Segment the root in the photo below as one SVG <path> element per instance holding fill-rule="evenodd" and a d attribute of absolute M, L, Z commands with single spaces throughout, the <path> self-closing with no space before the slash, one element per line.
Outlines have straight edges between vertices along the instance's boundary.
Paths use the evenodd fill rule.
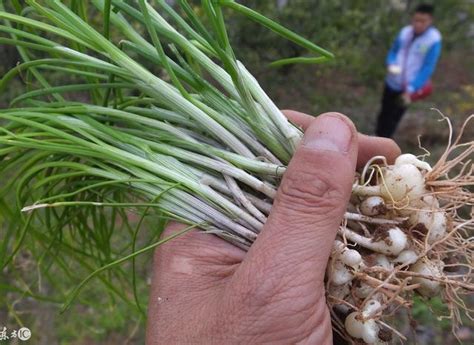
<path fill-rule="evenodd" d="M 442 118 L 441 121 L 446 121 L 449 128 L 449 136 L 448 145 L 436 164 L 433 167 L 432 171 L 428 172 L 425 177 L 427 187 L 437 194 L 437 197 L 450 203 L 455 207 L 461 207 L 465 205 L 474 205 L 474 193 L 467 188 L 474 185 L 474 168 L 472 160 L 474 152 L 474 141 L 462 142 L 463 135 L 470 121 L 474 119 L 474 114 L 469 116 L 462 125 L 459 133 L 453 142 L 453 128 L 451 122 L 448 117 L 439 112 Z M 449 175 L 455 173 L 454 177 Z"/>

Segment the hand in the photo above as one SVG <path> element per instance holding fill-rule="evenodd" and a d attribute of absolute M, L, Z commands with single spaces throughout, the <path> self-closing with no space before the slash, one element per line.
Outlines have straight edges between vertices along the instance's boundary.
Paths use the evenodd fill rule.
<path fill-rule="evenodd" d="M 380 154 L 392 160 L 399 154 L 399 150 L 392 140 L 358 135 L 351 121 L 338 113 L 327 113 L 316 118 L 289 110 L 286 115 L 305 129 L 304 139 L 294 156 L 283 179 L 268 220 L 258 238 L 247 253 L 212 235 L 194 231 L 168 242 L 156 250 L 148 317 L 147 344 L 292 344 L 296 343 L 328 345 L 332 343 L 331 319 L 326 304 L 324 284 L 325 270 L 335 237 L 350 196 L 356 165 L 361 165 L 370 157 Z M 174 223 L 165 231 L 165 237 L 183 228 L 180 224 Z"/>
<path fill-rule="evenodd" d="M 405 91 L 402 95 L 402 99 L 405 106 L 406 106 L 410 105 L 412 101 L 411 102 L 411 97 L 410 93 L 406 92 Z"/>
<path fill-rule="evenodd" d="M 391 64 L 389 65 L 388 65 L 387 69 L 390 74 L 398 75 L 401 74 L 402 70 L 402 69 L 399 65 Z"/>

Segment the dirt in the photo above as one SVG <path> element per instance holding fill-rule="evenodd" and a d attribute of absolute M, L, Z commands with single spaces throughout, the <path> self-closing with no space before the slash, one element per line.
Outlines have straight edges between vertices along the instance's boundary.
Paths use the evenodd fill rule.
<path fill-rule="evenodd" d="M 414 237 L 421 240 L 422 239 L 425 237 L 429 230 L 428 229 L 423 223 L 418 223 L 411 229 L 410 234 Z"/>
<path fill-rule="evenodd" d="M 390 239 L 389 230 L 393 229 L 393 226 L 388 224 L 379 224 L 375 229 L 373 233 L 372 242 L 376 242 L 383 241 L 389 246 L 392 245 L 392 241 Z"/>
<path fill-rule="evenodd" d="M 385 328 L 381 328 L 378 333 L 378 335 L 379 339 L 385 342 L 388 342 L 392 340 L 393 334 L 389 329 Z"/>

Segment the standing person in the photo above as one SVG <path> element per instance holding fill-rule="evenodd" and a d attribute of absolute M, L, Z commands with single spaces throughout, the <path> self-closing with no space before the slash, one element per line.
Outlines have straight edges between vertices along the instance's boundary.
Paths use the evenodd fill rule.
<path fill-rule="evenodd" d="M 391 137 L 395 131 L 404 113 L 411 102 L 428 96 L 432 90 L 432 85 L 430 79 L 435 69 L 441 50 L 441 34 L 433 25 L 434 5 L 422 4 L 416 8 L 412 18 L 411 24 L 403 28 L 398 35 L 391 48 L 386 59 L 387 71 L 381 109 L 378 118 L 376 132 L 377 136 Z"/>

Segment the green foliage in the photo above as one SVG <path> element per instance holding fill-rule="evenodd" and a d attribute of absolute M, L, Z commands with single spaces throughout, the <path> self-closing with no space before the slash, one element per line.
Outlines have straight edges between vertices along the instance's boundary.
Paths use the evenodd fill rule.
<path fill-rule="evenodd" d="M 448 315 L 448 310 L 446 306 L 441 299 L 442 298 L 437 297 L 427 300 L 419 297 L 415 297 L 412 310 L 412 315 L 415 320 L 420 324 L 431 325 L 437 325 L 443 329 L 443 330 L 448 331 L 451 329 L 451 323 L 449 319 L 445 318 L 441 319 L 434 315 Z"/>
<path fill-rule="evenodd" d="M 318 42 L 336 55 L 336 60 L 330 64 L 331 68 L 343 69 L 361 75 L 367 83 L 381 78 L 384 72 L 383 68 L 373 68 L 383 65 L 385 55 L 400 28 L 408 23 L 412 9 L 418 3 L 410 0 L 410 8 L 398 9 L 391 3 L 395 1 L 357 0 L 348 1 L 340 0 L 288 0 L 285 7 L 276 7 L 276 1 L 247 0 L 242 2 L 259 10 L 309 39 Z M 229 13 L 231 41 L 240 58 L 252 69 L 257 70 L 264 68 L 270 62 L 279 58 L 304 54 L 303 50 L 288 42 L 284 42 L 270 32 L 233 13 Z M 474 19 L 474 7 L 469 1 L 459 0 L 436 1 L 436 25 L 443 34 L 445 49 L 466 48 L 474 49 L 474 43 L 471 23 Z M 284 72 L 290 72 L 287 68 Z"/>

